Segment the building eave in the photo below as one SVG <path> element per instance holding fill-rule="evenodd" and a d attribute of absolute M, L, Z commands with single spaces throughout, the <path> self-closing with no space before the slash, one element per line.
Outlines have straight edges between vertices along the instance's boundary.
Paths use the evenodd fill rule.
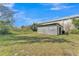
<path fill-rule="evenodd" d="M 62 21 L 75 18 L 79 18 L 79 15 L 72 15 L 74 16 L 70 16 L 61 18 L 55 19 L 51 21 L 48 22 L 38 23 L 38 25 L 45 25 L 55 23 L 58 21 Z"/>
<path fill-rule="evenodd" d="M 38 27 L 46 26 L 53 25 L 57 25 L 62 26 L 60 24 L 56 23 L 51 23 L 49 24 L 39 24 Z"/>

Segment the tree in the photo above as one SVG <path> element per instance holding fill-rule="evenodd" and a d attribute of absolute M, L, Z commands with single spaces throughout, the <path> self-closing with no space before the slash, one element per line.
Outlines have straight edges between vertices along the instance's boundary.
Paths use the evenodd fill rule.
<path fill-rule="evenodd" d="M 37 31 L 37 24 L 35 23 L 32 24 L 32 29 L 33 31 Z"/>
<path fill-rule="evenodd" d="M 74 18 L 73 21 L 73 23 L 78 30 L 79 28 L 79 19 Z"/>
<path fill-rule="evenodd" d="M 13 25 L 14 20 L 12 19 L 13 17 L 13 11 L 7 7 L 6 7 L 2 4 L 0 4 L 0 33 L 3 34 L 8 33 L 9 29 L 11 29 Z"/>

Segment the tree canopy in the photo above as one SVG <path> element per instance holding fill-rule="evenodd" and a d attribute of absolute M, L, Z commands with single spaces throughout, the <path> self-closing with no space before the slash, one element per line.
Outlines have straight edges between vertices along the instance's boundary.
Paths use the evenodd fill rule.
<path fill-rule="evenodd" d="M 3 33 L 8 33 L 8 30 L 11 29 L 13 22 L 14 22 L 13 17 L 13 11 L 9 8 L 5 6 L 2 4 L 0 4 L 0 33 L 5 34 Z"/>
<path fill-rule="evenodd" d="M 73 21 L 73 23 L 78 30 L 79 28 L 79 19 L 74 18 Z"/>
<path fill-rule="evenodd" d="M 35 23 L 32 24 L 32 29 L 33 31 L 37 31 L 37 24 Z"/>

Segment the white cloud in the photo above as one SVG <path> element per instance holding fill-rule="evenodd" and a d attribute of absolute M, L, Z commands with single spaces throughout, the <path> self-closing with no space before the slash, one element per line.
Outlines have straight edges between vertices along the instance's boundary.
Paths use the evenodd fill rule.
<path fill-rule="evenodd" d="M 19 11 L 15 14 L 14 15 L 14 19 L 19 20 L 21 20 L 23 18 L 24 20 L 25 16 L 25 13 L 20 11 Z"/>
<path fill-rule="evenodd" d="M 60 10 L 62 8 L 57 7 L 53 7 L 55 8 L 50 8 L 50 10 Z"/>
<path fill-rule="evenodd" d="M 16 22 L 20 23 L 21 22 L 25 22 L 20 24 L 23 25 L 27 24 L 28 26 L 28 24 L 33 22 L 33 20 L 31 18 L 27 17 L 25 12 L 21 11 L 18 11 L 14 16 L 14 20 L 15 18 Z"/>
<path fill-rule="evenodd" d="M 36 19 L 29 17 L 27 17 L 27 15 L 24 11 L 21 11 L 17 12 L 14 16 L 14 18 L 16 21 L 17 22 L 21 25 L 19 26 L 26 25 L 31 25 L 32 23 L 36 23 L 43 22 L 42 19 Z"/>
<path fill-rule="evenodd" d="M 56 6 L 49 9 L 52 10 L 59 10 L 71 8 L 74 6 Z"/>
<path fill-rule="evenodd" d="M 52 4 L 53 7 L 49 9 L 52 10 L 57 10 L 66 9 L 74 7 L 72 6 L 65 5 L 61 3 L 62 4 L 58 3 L 59 4 L 55 3 L 57 4 Z"/>
<path fill-rule="evenodd" d="M 75 6 L 71 6 L 64 4 L 66 3 L 46 3 L 48 4 L 44 3 L 46 4 L 40 4 L 43 5 L 48 6 L 46 5 L 51 6 L 50 9 L 51 10 L 55 10 L 56 11 L 64 9 L 68 9 L 73 7 Z"/>
<path fill-rule="evenodd" d="M 3 3 L 3 5 L 7 7 L 12 8 L 14 7 L 14 3 Z"/>
<path fill-rule="evenodd" d="M 2 3 L 2 4 L 15 12 L 19 11 L 18 10 L 13 8 L 15 4 L 16 3 Z"/>

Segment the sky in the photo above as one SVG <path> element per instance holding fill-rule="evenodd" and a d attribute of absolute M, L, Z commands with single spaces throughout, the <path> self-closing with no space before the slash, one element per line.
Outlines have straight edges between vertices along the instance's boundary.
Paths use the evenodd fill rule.
<path fill-rule="evenodd" d="M 13 17 L 13 18 L 15 21 L 15 25 L 18 26 L 24 26 L 22 25 L 26 26 L 31 25 L 33 23 L 47 22 L 50 21 L 60 18 L 68 16 L 77 15 L 79 14 L 79 3 L 8 3 L 10 4 L 6 4 L 4 5 L 10 8 L 14 11 L 15 11 L 15 13 Z"/>

